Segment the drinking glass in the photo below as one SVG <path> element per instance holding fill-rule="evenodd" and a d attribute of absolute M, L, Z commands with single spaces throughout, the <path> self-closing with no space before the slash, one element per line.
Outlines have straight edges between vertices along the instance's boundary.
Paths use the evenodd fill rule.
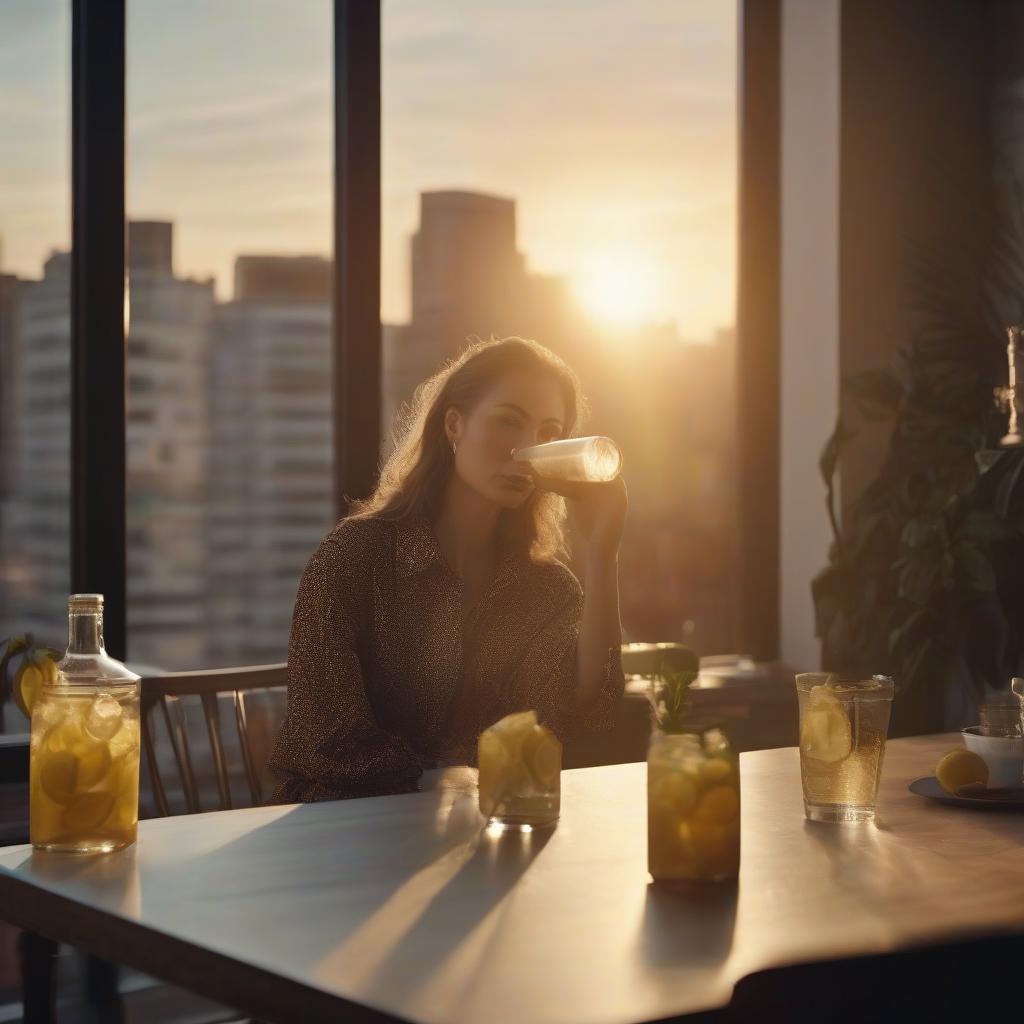
<path fill-rule="evenodd" d="M 738 759 L 723 729 L 713 728 L 700 732 L 668 733 L 655 729 L 652 733 L 648 750 L 647 771 L 648 869 L 654 881 L 661 882 L 720 881 L 737 878 L 740 855 L 740 788 Z"/>
<path fill-rule="evenodd" d="M 989 699 L 979 706 L 980 731 L 982 736 L 1013 738 L 1021 735 L 1021 708 L 1018 697 L 1012 693 L 1005 693 Z"/>
<path fill-rule="evenodd" d="M 840 676 L 826 673 L 803 673 L 796 676 L 800 724 L 800 761 L 806 818 L 813 821 L 834 822 L 874 821 L 876 798 L 882 767 L 893 692 L 893 680 L 881 675 L 868 678 Z"/>
<path fill-rule="evenodd" d="M 490 826 L 497 829 L 525 831 L 554 824 L 559 818 L 562 747 L 555 734 L 538 722 L 534 711 L 510 714 L 480 734 L 478 742 L 479 807 Z"/>

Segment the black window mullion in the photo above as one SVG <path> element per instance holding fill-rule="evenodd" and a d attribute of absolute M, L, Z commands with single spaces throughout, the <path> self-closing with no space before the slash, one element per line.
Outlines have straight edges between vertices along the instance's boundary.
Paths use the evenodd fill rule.
<path fill-rule="evenodd" d="M 125 265 L 125 0 L 72 0 L 71 62 L 72 156 L 71 349 L 71 585 L 74 592 L 99 592 L 105 595 L 105 635 L 107 647 L 115 657 L 126 656 L 126 513 L 124 289 Z"/>
<path fill-rule="evenodd" d="M 739 52 L 739 177 L 737 323 L 738 503 L 738 636 L 740 648 L 761 660 L 776 660 L 779 648 L 780 410 L 781 311 L 780 298 L 780 127 L 781 0 L 741 0 Z"/>
<path fill-rule="evenodd" d="M 334 381 L 334 448 L 337 515 L 345 515 L 349 499 L 369 495 L 376 480 L 380 444 L 381 384 L 380 260 L 381 134 L 380 130 L 381 8 L 379 0 L 334 0 L 335 51 L 334 280 L 333 297 Z"/>

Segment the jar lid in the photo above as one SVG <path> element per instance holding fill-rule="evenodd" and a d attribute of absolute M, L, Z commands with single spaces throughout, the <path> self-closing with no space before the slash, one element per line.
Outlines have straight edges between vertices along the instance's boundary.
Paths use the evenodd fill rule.
<path fill-rule="evenodd" d="M 85 612 L 102 610 L 104 602 L 103 594 L 95 593 L 80 593 L 70 595 L 68 601 L 69 612 Z"/>

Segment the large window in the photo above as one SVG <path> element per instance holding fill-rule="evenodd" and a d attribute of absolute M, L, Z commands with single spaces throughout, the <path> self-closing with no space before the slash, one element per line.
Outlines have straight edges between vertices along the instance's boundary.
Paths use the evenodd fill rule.
<path fill-rule="evenodd" d="M 41 642 L 62 648 L 66 639 L 66 600 L 69 587 L 69 365 L 69 13 L 66 0 L 11 0 L 0 5 L 0 110 L 4 130 L 0 131 L 0 189 L 0 637 L 31 630 Z"/>
<path fill-rule="evenodd" d="M 522 334 L 547 343 L 578 368 L 595 410 L 588 430 L 613 435 L 625 450 L 632 509 L 621 562 L 624 629 L 629 639 L 690 640 L 702 653 L 727 652 L 736 643 L 734 597 L 734 340 L 736 140 L 736 6 L 722 0 L 647 0 L 635 4 L 481 0 L 388 0 L 383 7 L 382 88 L 383 193 L 382 280 L 384 437 L 396 408 L 422 379 L 473 336 Z"/>
<path fill-rule="evenodd" d="M 358 433 L 330 420 L 372 411 L 335 404 L 346 354 L 375 345 L 371 330 L 333 329 L 330 294 L 349 271 L 331 264 L 333 177 L 378 144 L 374 118 L 332 119 L 332 104 L 351 95 L 352 68 L 372 111 L 376 51 L 368 56 L 376 6 L 313 0 L 295 6 L 271 0 L 129 0 L 127 43 L 127 263 L 130 314 L 125 352 L 127 529 L 95 532 L 98 501 L 86 488 L 69 500 L 69 350 L 84 358 L 98 341 L 83 330 L 68 341 L 71 269 L 88 270 L 98 250 L 68 255 L 69 2 L 11 2 L 0 6 L 0 79 L 4 124 L 0 143 L 0 523 L 0 611 L 4 630 L 31 628 L 60 644 L 74 522 L 88 523 L 91 560 L 122 543 L 127 554 L 128 658 L 167 670 L 282 659 L 293 597 L 304 560 L 334 520 L 350 471 L 332 488 L 333 445 Z M 398 403 L 471 335 L 527 334 L 551 345 L 580 370 L 595 413 L 587 429 L 616 436 L 625 450 L 632 509 L 622 560 L 624 625 L 628 639 L 687 639 L 706 654 L 734 647 L 734 324 L 736 152 L 736 8 L 720 0 L 646 0 L 640 5 L 436 0 L 388 0 L 382 6 L 382 406 L 385 436 Z M 351 269 L 376 226 L 368 217 L 357 227 L 337 223 Z M 339 210 L 368 209 L 349 176 Z M 345 312 L 374 298 L 370 286 L 344 293 Z M 116 92 L 88 101 L 98 124 Z M 107 325 L 115 307 L 103 291 Z"/>
<path fill-rule="evenodd" d="M 127 348 L 128 653 L 133 662 L 178 669 L 283 661 L 295 591 L 304 563 L 335 517 L 332 472 L 330 283 L 332 72 L 330 0 L 307 0 L 298 7 L 273 0 L 164 1 L 129 0 L 127 37 L 128 149 L 127 198 L 130 315 Z"/>

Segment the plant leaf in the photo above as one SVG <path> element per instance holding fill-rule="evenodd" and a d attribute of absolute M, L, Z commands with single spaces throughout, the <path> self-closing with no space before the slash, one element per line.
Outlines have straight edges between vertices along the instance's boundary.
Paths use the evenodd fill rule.
<path fill-rule="evenodd" d="M 842 447 L 856 434 L 846 428 L 840 416 L 832 433 L 826 444 L 819 459 L 819 470 L 826 485 L 831 486 L 835 473 Z"/>
<path fill-rule="evenodd" d="M 853 399 L 857 408 L 866 418 L 874 420 L 892 418 L 898 412 L 904 396 L 903 385 L 895 374 L 882 370 L 868 370 L 846 377 L 842 385 L 842 390 Z"/>
<path fill-rule="evenodd" d="M 962 540 L 953 546 L 953 553 L 956 565 L 962 574 L 967 587 L 974 590 L 987 591 L 994 591 L 996 587 L 996 575 L 990 560 L 977 546 Z"/>
<path fill-rule="evenodd" d="M 1014 465 L 999 482 L 996 493 L 994 504 L 995 509 L 998 515 L 1005 519 L 1009 513 L 1014 493 L 1020 481 L 1024 467 L 1024 454 L 1023 452 Z"/>

